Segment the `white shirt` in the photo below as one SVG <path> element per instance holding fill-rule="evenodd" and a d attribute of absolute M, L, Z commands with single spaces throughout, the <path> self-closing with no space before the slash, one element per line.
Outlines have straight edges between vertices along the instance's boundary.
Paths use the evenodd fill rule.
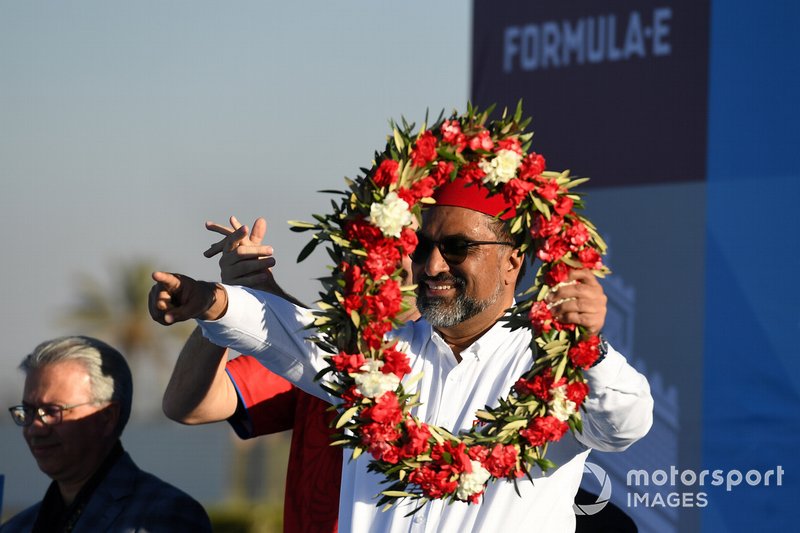
<path fill-rule="evenodd" d="M 351 462 L 349 449 L 345 451 L 340 498 L 339 529 L 344 532 L 448 532 L 521 530 L 562 533 L 576 529 L 572 504 L 583 474 L 583 464 L 591 448 L 607 451 L 621 451 L 646 434 L 652 423 L 653 402 L 646 379 L 628 364 L 622 355 L 611 348 L 605 359 L 586 373 L 590 390 L 583 415 L 583 433 L 575 437 L 570 433 L 548 447 L 547 458 L 560 465 L 545 476 L 536 468 L 532 469 L 533 483 L 524 477 L 517 481 L 518 496 L 513 482 L 499 481 L 489 485 L 480 504 L 429 502 L 413 516 L 405 517 L 414 507 L 415 501 L 404 502 L 385 512 L 376 507 L 377 496 L 386 486 L 381 484 L 383 477 L 367 471 L 368 453 Z M 507 396 L 516 380 L 531 367 L 530 330 L 510 331 L 501 321 L 460 354 L 462 361 L 457 362 L 450 348 L 425 320 L 421 319 L 396 330 L 392 335 L 411 344 L 407 352 L 412 370 L 408 377 L 424 373 L 416 385 L 422 403 L 413 413 L 427 423 L 456 432 L 472 427 L 476 410 L 496 405 L 498 398 Z M 227 286 L 228 306 L 225 316 L 216 321 L 198 321 L 206 337 L 216 344 L 228 346 L 256 357 L 272 371 L 283 376 L 305 391 L 328 401 L 335 401 L 312 378 L 327 365 L 323 358 L 326 354 L 306 338 L 314 333 L 304 327 L 312 320 L 310 312 L 274 296 L 244 288 Z"/>

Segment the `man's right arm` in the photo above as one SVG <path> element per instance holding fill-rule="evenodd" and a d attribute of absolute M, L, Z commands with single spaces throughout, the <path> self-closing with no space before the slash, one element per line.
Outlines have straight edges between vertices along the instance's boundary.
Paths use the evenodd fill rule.
<path fill-rule="evenodd" d="M 214 345 L 202 336 L 202 331 L 198 327 L 185 343 L 180 353 L 162 401 L 163 412 L 171 419 L 186 424 L 198 424 L 221 421 L 229 418 L 235 413 L 239 405 L 239 395 L 230 376 L 226 370 L 227 350 Z M 276 263 L 272 257 L 272 247 L 261 244 L 266 232 L 266 221 L 260 217 L 254 223 L 251 232 L 234 217 L 230 217 L 230 227 L 211 222 L 206 222 L 206 229 L 224 236 L 222 240 L 211 245 L 203 254 L 207 257 L 222 254 L 219 263 L 223 282 L 235 285 L 248 286 L 276 294 L 298 305 L 303 305 L 282 289 L 275 280 L 270 269 Z M 280 392 L 269 379 L 262 385 L 259 400 L 266 401 L 265 393 Z M 274 376 L 272 381 L 280 379 Z"/>
<path fill-rule="evenodd" d="M 234 386 L 225 370 L 227 359 L 227 349 L 216 346 L 203 337 L 200 328 L 195 328 L 181 350 L 163 397 L 162 408 L 168 418 L 186 424 L 200 424 L 221 421 L 230 417 L 235 413 L 238 403 L 238 396 Z"/>

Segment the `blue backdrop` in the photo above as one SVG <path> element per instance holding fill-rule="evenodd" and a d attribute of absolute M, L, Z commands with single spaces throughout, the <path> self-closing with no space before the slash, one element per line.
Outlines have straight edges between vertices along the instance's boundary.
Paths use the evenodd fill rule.
<path fill-rule="evenodd" d="M 533 149 L 545 153 L 550 167 L 592 177 L 587 200 L 589 214 L 610 243 L 608 262 L 615 274 L 603 283 L 610 298 L 606 336 L 650 378 L 656 402 L 654 427 L 650 434 L 623 454 L 592 454 L 589 460 L 607 470 L 613 482 L 612 500 L 634 518 L 642 531 L 799 531 L 794 511 L 799 491 L 800 381 L 792 366 L 800 351 L 794 344 L 800 333 L 800 218 L 796 205 L 800 199 L 800 104 L 800 40 L 796 27 L 800 19 L 800 6 L 790 1 L 627 0 L 519 1 L 474 0 L 472 98 L 478 105 L 512 106 L 522 97 L 536 133 Z M 632 470 L 647 472 L 649 484 L 632 482 Z"/>
<path fill-rule="evenodd" d="M 712 4 L 708 136 L 705 367 L 703 409 L 703 463 L 706 468 L 769 470 L 781 465 L 785 472 L 781 486 L 742 486 L 729 492 L 718 488 L 710 492 L 702 523 L 704 531 L 797 531 L 798 521 L 795 509 L 800 493 L 798 447 L 800 443 L 800 379 L 794 368 L 800 352 L 797 345 L 800 329 L 800 249 L 798 203 L 800 199 L 800 157 L 798 127 L 800 120 L 800 39 L 797 32 L 800 10 L 797 3 L 788 1 L 758 2 L 739 0 Z"/>

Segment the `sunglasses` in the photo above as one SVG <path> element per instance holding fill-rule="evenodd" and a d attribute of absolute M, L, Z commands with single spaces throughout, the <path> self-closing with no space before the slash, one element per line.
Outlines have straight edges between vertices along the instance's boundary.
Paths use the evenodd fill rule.
<path fill-rule="evenodd" d="M 483 245 L 493 245 L 514 246 L 514 242 L 490 241 L 475 241 L 456 236 L 445 237 L 437 242 L 417 232 L 418 243 L 415 249 L 410 255 L 412 262 L 417 263 L 425 263 L 432 252 L 434 247 L 438 248 L 439 252 L 448 264 L 457 265 L 463 262 L 468 255 L 471 248 Z"/>

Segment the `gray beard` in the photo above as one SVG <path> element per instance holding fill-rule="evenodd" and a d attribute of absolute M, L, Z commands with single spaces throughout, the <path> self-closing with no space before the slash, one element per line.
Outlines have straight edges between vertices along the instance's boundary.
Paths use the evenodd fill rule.
<path fill-rule="evenodd" d="M 433 326 L 437 328 L 447 328 L 452 327 L 477 315 L 496 303 L 502 289 L 499 284 L 494 294 L 486 300 L 480 300 L 467 296 L 464 292 L 464 281 L 458 278 L 451 280 L 458 292 L 454 302 L 440 297 L 427 297 L 421 290 L 417 298 L 417 306 L 422 316 Z"/>

